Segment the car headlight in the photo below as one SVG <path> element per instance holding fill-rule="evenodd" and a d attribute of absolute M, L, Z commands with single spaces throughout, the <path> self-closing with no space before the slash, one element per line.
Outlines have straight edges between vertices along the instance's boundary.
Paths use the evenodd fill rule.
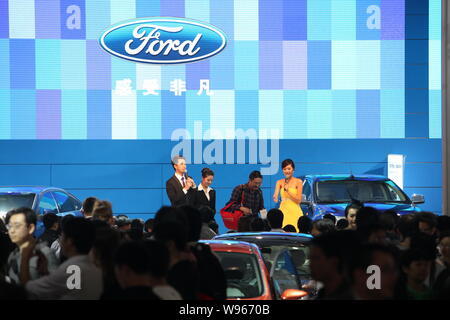
<path fill-rule="evenodd" d="M 316 210 L 316 214 L 321 215 L 326 214 L 327 212 L 326 210 L 319 206 L 317 206 L 315 212 Z"/>

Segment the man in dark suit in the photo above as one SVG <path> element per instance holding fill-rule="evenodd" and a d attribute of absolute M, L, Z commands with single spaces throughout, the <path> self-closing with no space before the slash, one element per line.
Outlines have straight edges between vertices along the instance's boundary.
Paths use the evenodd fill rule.
<path fill-rule="evenodd" d="M 184 158 L 180 156 L 175 156 L 172 160 L 172 165 L 175 171 L 174 175 L 166 182 L 166 191 L 172 206 L 186 205 L 190 204 L 191 200 L 190 200 L 196 186 L 192 178 L 187 176 L 186 167 L 186 162 Z"/>

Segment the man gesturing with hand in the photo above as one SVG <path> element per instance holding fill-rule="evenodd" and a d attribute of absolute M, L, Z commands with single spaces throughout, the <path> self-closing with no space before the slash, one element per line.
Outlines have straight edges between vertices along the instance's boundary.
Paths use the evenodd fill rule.
<path fill-rule="evenodd" d="M 172 160 L 172 165 L 175 171 L 174 175 L 166 182 L 166 190 L 167 194 L 172 206 L 177 206 L 186 205 L 190 203 L 190 198 L 196 187 L 195 183 L 192 178 L 187 175 L 186 161 L 183 157 L 179 156 L 175 156 Z"/>

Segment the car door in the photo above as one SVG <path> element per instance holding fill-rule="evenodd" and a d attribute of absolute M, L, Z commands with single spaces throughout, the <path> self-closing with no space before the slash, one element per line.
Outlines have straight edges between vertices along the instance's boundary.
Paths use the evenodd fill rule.
<path fill-rule="evenodd" d="M 81 207 L 81 203 L 77 200 L 68 194 L 61 191 L 53 191 L 52 193 L 56 201 L 60 214 L 60 216 L 64 216 L 68 214 L 71 214 L 77 216 L 82 216 L 81 212 L 80 211 Z"/>
<path fill-rule="evenodd" d="M 285 248 L 278 252 L 276 257 L 272 266 L 271 274 L 271 278 L 273 282 L 275 290 L 277 296 L 280 297 L 283 292 L 288 289 L 301 289 L 301 282 L 294 262 L 292 258 L 288 248 Z"/>
<path fill-rule="evenodd" d="M 306 179 L 305 179 L 303 184 L 302 195 L 302 200 L 305 199 L 309 202 L 304 203 L 303 201 L 301 204 L 301 208 L 303 212 L 306 216 L 312 217 L 313 213 L 311 202 L 312 201 L 311 190 L 312 192 L 311 184 L 310 180 Z"/>
<path fill-rule="evenodd" d="M 44 192 L 44 193 L 38 195 L 38 205 L 36 209 L 37 216 L 37 220 L 36 229 L 34 233 L 35 238 L 39 238 L 43 233 L 45 228 L 44 229 L 43 220 L 42 222 L 43 215 L 50 213 L 58 214 L 58 210 L 56 202 L 51 192 Z"/>
<path fill-rule="evenodd" d="M 51 192 L 46 192 L 42 194 L 41 193 L 39 200 L 38 214 L 41 215 L 48 214 L 46 213 L 51 213 L 58 214 L 58 210 L 56 202 Z"/>

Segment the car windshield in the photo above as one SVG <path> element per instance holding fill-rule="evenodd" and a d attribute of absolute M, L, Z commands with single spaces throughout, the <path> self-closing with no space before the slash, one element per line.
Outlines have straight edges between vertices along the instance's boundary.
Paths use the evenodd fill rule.
<path fill-rule="evenodd" d="M 35 197 L 34 193 L 23 194 L 21 193 L 0 193 L 0 217 L 4 217 L 8 211 L 17 208 L 23 207 L 27 207 L 31 208 Z"/>
<path fill-rule="evenodd" d="M 256 257 L 252 255 L 243 253 L 227 252 L 219 252 L 215 251 L 225 272 L 227 280 L 227 298 L 253 298 L 261 296 L 263 293 L 263 287 L 260 268 Z"/>
<path fill-rule="evenodd" d="M 328 181 L 320 181 L 315 184 L 315 194 L 318 203 L 347 203 L 352 201 L 352 199 L 364 202 L 389 203 L 409 203 L 408 199 L 402 191 L 390 180 L 382 181 L 347 180 L 332 180 Z"/>
<path fill-rule="evenodd" d="M 265 262 L 270 271 L 276 292 L 279 296 L 287 289 L 296 289 L 301 290 L 303 285 L 307 284 L 311 279 L 308 255 L 309 257 L 309 246 L 302 244 L 296 245 L 279 245 L 263 246 L 262 251 Z"/>

